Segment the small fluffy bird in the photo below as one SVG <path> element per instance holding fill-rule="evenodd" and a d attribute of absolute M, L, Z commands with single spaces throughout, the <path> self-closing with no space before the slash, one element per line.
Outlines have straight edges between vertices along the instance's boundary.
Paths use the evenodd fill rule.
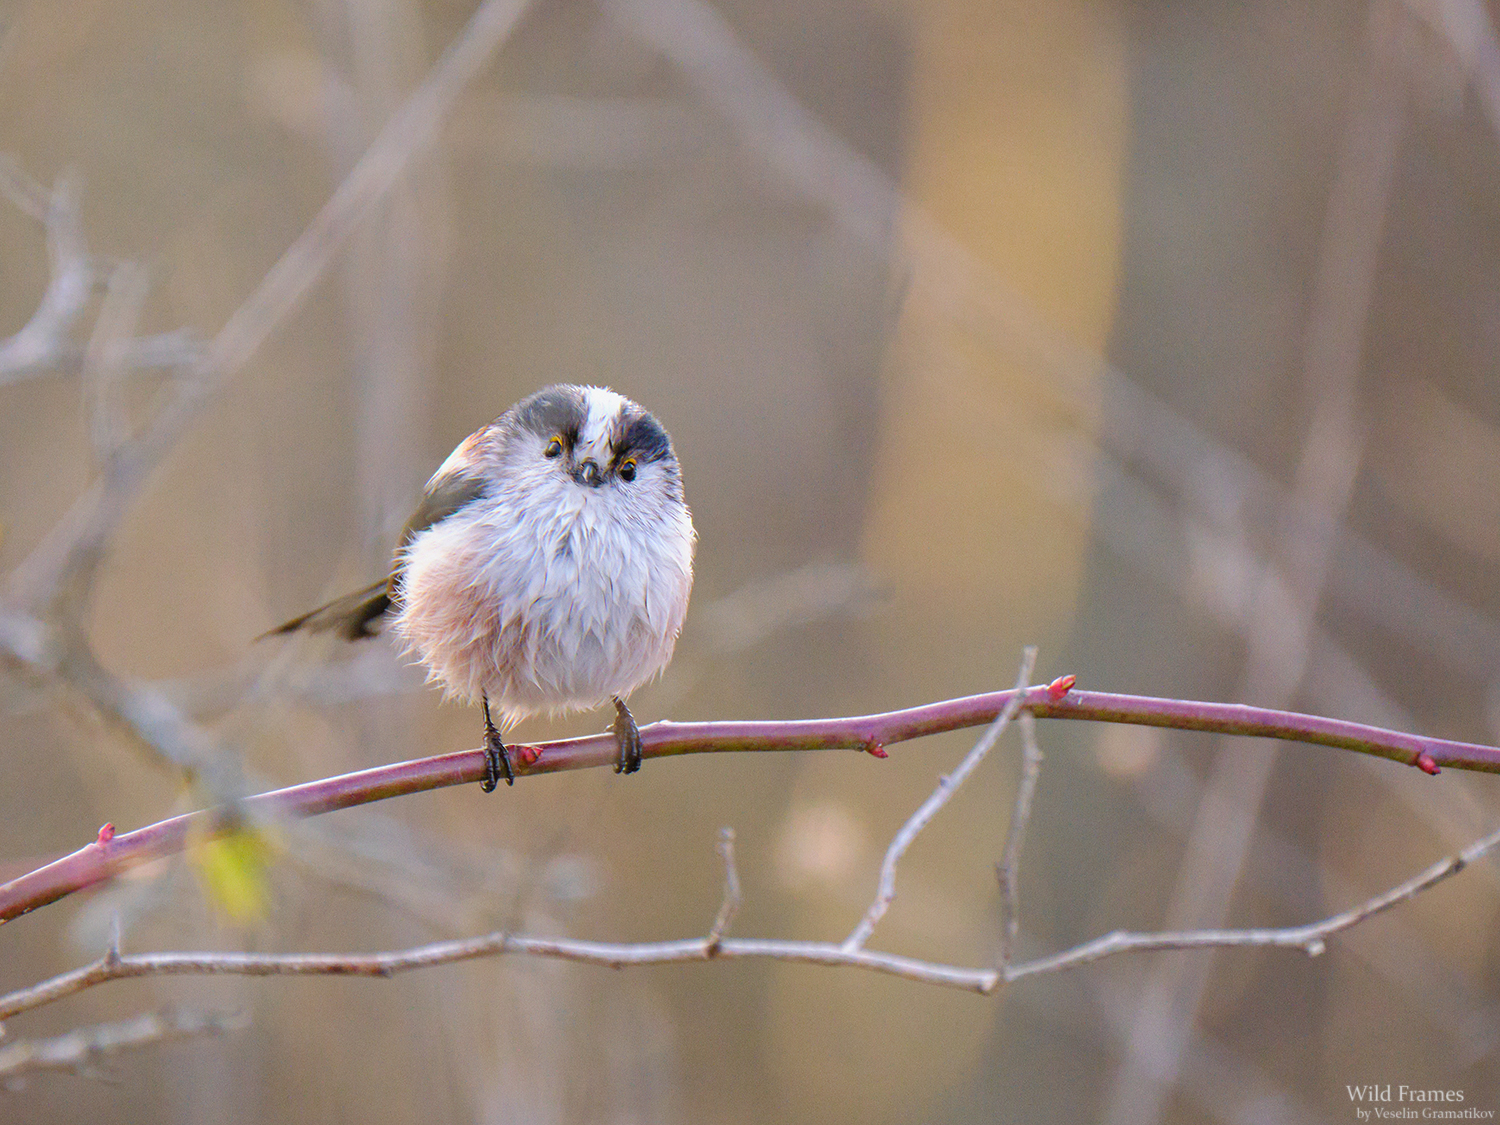
<path fill-rule="evenodd" d="M 376 635 L 389 617 L 404 646 L 451 695 L 484 707 L 486 762 L 485 792 L 493 791 L 502 776 L 512 785 L 515 771 L 500 733 L 529 715 L 591 709 L 612 698 L 619 751 L 615 772 L 634 773 L 642 761 L 639 732 L 624 699 L 668 664 L 686 613 L 692 583 L 695 533 L 670 437 L 656 419 L 639 405 L 608 388 L 555 384 L 524 399 L 458 445 L 427 484 L 422 501 L 402 533 L 389 577 L 280 625 L 270 634 L 334 631 L 351 640 Z"/>

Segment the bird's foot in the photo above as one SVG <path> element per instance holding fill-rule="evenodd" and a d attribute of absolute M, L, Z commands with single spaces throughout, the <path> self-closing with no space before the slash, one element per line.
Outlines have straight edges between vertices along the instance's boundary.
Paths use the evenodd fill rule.
<path fill-rule="evenodd" d="M 627 774 L 635 772 L 640 768 L 642 760 L 642 743 L 637 725 L 626 704 L 618 697 L 614 697 L 616 716 L 612 729 L 618 744 L 618 754 L 614 772 Z"/>
<path fill-rule="evenodd" d="M 486 773 L 480 785 L 484 792 L 489 793 L 495 790 L 502 776 L 508 785 L 514 785 L 514 773 L 509 752 L 491 718 L 487 696 L 483 696 L 485 736 Z"/>

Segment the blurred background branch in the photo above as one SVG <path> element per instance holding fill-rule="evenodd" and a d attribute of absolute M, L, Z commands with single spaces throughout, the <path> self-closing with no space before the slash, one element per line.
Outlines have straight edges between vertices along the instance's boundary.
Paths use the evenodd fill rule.
<path fill-rule="evenodd" d="M 245 1028 L 249 1022 L 243 1014 L 204 1012 L 174 1009 L 164 1009 L 145 1013 L 128 1020 L 78 1029 L 48 1040 L 11 1042 L 0 1046 L 0 1086 L 11 1092 L 19 1091 L 30 1076 L 42 1071 L 64 1071 L 85 1077 L 110 1077 L 104 1062 L 117 1053 L 186 1038 L 218 1036 Z"/>
<path fill-rule="evenodd" d="M 1479 0 L 1323 6 L 941 0 L 917 5 L 671 0 L 469 8 L 340 0 L 224 11 L 166 0 L 139 11 L 71 1 L 15 5 L 0 23 L 0 120 L 14 161 L 0 171 L 0 561 L 1 855 L 36 856 L 117 823 L 396 759 L 416 745 L 468 745 L 467 716 L 434 700 L 388 650 L 249 649 L 248 637 L 378 564 L 435 457 L 520 395 L 556 378 L 613 383 L 656 410 L 677 440 L 702 537 L 698 593 L 676 665 L 634 703 L 646 718 L 851 714 L 982 689 L 1020 643 L 1034 640 L 1087 683 L 1169 698 L 1243 699 L 1477 744 L 1500 739 L 1500 418 L 1494 10 Z M 34 1085 L 27 1118 L 251 1121 L 321 1103 L 388 1120 L 1337 1120 L 1348 1114 L 1344 1085 L 1381 1072 L 1495 1101 L 1497 866 L 1485 861 L 1463 881 L 1345 931 L 1337 959 L 1112 958 L 1087 974 L 1052 974 L 997 1006 L 772 963 L 753 974 L 598 976 L 527 958 L 355 992 L 276 994 L 206 980 L 226 1009 L 254 1009 L 255 1035 L 137 1055 L 110 1092 Z M 579 771 L 539 780 L 500 814 L 465 793 L 434 794 L 349 816 L 259 826 L 237 853 L 149 865 L 8 941 L 1 988 L 49 977 L 120 920 L 138 947 L 408 948 L 472 932 L 695 932 L 714 859 L 697 842 L 734 822 L 745 894 L 735 925 L 793 935 L 846 929 L 893 833 L 932 779 L 919 753 L 873 770 L 832 754 L 664 761 L 626 791 Z M 1119 725 L 1056 727 L 1026 855 L 1027 945 L 1072 950 L 1117 924 L 1139 931 L 1198 904 L 1232 929 L 1291 928 L 1408 878 L 1414 851 L 1457 854 L 1495 823 L 1490 781 L 1447 770 L 1436 780 L 1358 755 L 1299 755 L 1295 769 L 1234 760 L 1198 736 Z M 899 957 L 989 964 L 999 901 L 973 895 L 1000 853 L 1013 781 L 981 770 L 902 861 L 903 885 L 880 930 Z M 80 1017 L 104 1026 L 176 998 L 148 981 L 78 998 Z M 237 920 L 222 907 L 240 860 L 259 855 L 259 912 Z M 650 897 L 637 884 L 662 853 L 682 860 Z M 587 718 L 520 737 L 586 734 Z M 382 137 L 416 160 L 374 162 Z M 336 1029 L 368 1028 L 353 1052 Z"/>

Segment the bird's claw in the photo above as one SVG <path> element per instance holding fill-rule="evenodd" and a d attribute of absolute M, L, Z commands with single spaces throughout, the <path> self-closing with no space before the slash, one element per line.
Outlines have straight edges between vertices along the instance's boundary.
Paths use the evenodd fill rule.
<path fill-rule="evenodd" d="M 620 698 L 615 697 L 616 718 L 612 728 L 618 744 L 618 756 L 614 767 L 617 774 L 629 774 L 635 772 L 640 768 L 642 760 L 642 743 L 637 725 L 627 706 Z"/>
<path fill-rule="evenodd" d="M 487 697 L 483 697 L 483 703 L 485 730 L 485 758 L 486 772 L 481 784 L 482 791 L 486 793 L 493 792 L 497 787 L 502 776 L 508 785 L 513 785 L 515 776 L 509 752 L 491 718 Z"/>

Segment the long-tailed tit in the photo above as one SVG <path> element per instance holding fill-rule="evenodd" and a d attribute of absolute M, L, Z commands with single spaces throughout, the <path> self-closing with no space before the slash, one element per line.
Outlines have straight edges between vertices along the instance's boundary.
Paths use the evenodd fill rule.
<path fill-rule="evenodd" d="M 390 617 L 396 633 L 449 695 L 483 702 L 488 792 L 515 774 L 500 732 L 533 713 L 588 709 L 613 699 L 619 753 L 615 772 L 634 773 L 641 761 L 641 739 L 624 697 L 659 673 L 670 659 L 690 599 L 695 534 L 670 438 L 651 413 L 617 393 L 597 387 L 555 385 L 536 392 L 460 443 L 427 484 L 421 503 L 402 533 L 389 577 L 287 622 L 271 632 L 334 631 L 351 640 L 376 634 Z"/>

